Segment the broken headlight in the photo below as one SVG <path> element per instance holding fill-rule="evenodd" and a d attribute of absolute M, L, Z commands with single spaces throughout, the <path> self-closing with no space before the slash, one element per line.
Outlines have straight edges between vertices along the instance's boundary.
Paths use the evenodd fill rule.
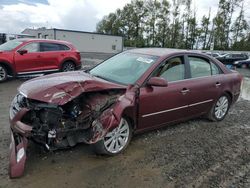
<path fill-rule="evenodd" d="M 14 98 L 11 103 L 10 110 L 10 118 L 13 119 L 13 118 L 17 113 L 18 112 L 22 109 L 21 108 L 27 107 L 27 100 L 25 96 L 20 93 L 18 93 Z"/>

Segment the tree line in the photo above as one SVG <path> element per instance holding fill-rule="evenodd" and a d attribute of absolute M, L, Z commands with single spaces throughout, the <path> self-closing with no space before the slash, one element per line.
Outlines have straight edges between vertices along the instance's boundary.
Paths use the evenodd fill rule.
<path fill-rule="evenodd" d="M 217 50 L 250 50 L 250 28 L 245 16 L 243 0 L 219 0 L 216 15 L 212 16 L 210 7 L 200 20 L 198 20 L 196 12 L 199 7 L 194 7 L 191 0 L 132 0 L 131 3 L 125 5 L 122 9 L 118 9 L 114 12 L 106 16 L 97 24 L 96 29 L 97 32 L 101 33 L 124 36 L 124 45 L 128 47 L 161 47 L 187 49 L 199 49 L 208 50 L 212 49 Z"/>

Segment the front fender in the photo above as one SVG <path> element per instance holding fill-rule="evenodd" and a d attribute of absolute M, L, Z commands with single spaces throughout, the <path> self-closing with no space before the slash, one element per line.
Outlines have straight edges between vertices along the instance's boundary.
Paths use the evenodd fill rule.
<path fill-rule="evenodd" d="M 93 136 L 89 143 L 95 143 L 104 138 L 107 133 L 117 127 L 118 127 L 122 117 L 127 114 L 124 114 L 125 110 L 130 108 L 133 109 L 131 114 L 130 115 L 132 114 L 134 120 L 135 119 L 136 109 L 136 104 L 135 106 L 136 98 L 136 92 L 132 91 L 127 91 L 124 95 L 120 96 L 117 103 L 111 108 L 110 108 L 103 112 L 101 116 L 96 120 L 93 122 L 92 127 Z"/>

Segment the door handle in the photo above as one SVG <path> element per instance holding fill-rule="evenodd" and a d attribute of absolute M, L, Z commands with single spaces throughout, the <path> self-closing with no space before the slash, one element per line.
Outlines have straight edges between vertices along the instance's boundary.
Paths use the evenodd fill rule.
<path fill-rule="evenodd" d="M 218 88 L 220 85 L 221 87 L 221 83 L 220 82 L 216 82 L 215 86 Z"/>
<path fill-rule="evenodd" d="M 41 58 L 41 55 L 37 55 L 37 58 Z"/>
<path fill-rule="evenodd" d="M 186 88 L 183 88 L 181 91 L 182 94 L 184 95 L 188 93 L 189 91 L 190 93 L 190 90 Z"/>

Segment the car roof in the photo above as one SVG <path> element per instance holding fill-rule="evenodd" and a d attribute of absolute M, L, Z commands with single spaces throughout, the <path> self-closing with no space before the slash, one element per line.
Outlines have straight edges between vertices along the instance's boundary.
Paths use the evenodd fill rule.
<path fill-rule="evenodd" d="M 203 53 L 187 50 L 177 49 L 161 48 L 135 48 L 137 49 L 132 49 L 127 51 L 134 53 L 139 53 L 148 55 L 159 56 L 164 56 L 178 54 L 182 52 L 183 53 L 195 54 L 199 55 L 202 54 L 203 56 Z"/>
<path fill-rule="evenodd" d="M 45 39 L 31 38 L 21 38 L 19 39 L 15 39 L 13 40 L 24 42 L 28 42 L 32 41 L 37 42 L 50 42 L 61 43 L 72 44 L 66 41 L 60 40 Z"/>

